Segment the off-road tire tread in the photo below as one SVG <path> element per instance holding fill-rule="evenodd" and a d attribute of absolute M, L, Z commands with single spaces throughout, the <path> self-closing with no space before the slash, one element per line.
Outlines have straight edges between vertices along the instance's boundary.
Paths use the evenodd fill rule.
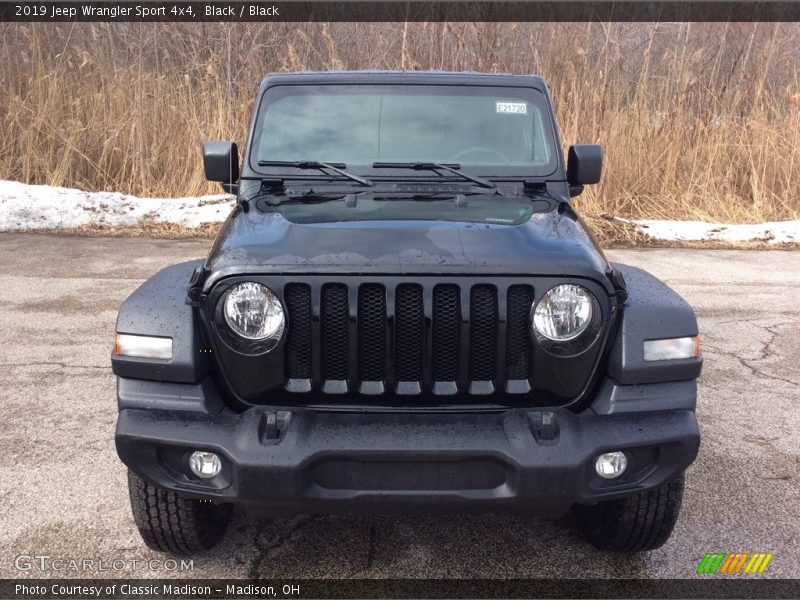
<path fill-rule="evenodd" d="M 653 550 L 660 547 L 667 541 L 677 521 L 681 506 L 684 488 L 684 477 L 683 476 L 653 490 L 636 494 L 622 499 L 604 502 L 591 506 L 577 506 L 575 510 L 579 525 L 587 539 L 596 548 L 609 551 L 631 553 Z"/>
<path fill-rule="evenodd" d="M 148 483 L 129 471 L 128 476 L 129 493 L 134 520 L 144 542 L 151 549 L 178 555 L 189 555 L 209 549 L 219 541 L 232 517 L 232 506 L 227 504 L 202 503 L 198 500 L 185 498 L 173 492 L 159 488 Z"/>

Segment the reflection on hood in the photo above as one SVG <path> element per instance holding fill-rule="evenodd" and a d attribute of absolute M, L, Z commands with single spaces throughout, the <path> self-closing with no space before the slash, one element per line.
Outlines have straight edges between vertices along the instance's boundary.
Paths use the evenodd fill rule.
<path fill-rule="evenodd" d="M 246 272 L 316 273 L 455 274 L 568 275 L 606 281 L 607 262 L 594 239 L 568 205 L 534 198 L 485 195 L 466 196 L 466 206 L 457 206 L 455 197 L 415 200 L 359 195 L 355 203 L 345 194 L 331 202 L 307 198 L 305 203 L 268 205 L 258 201 L 248 212 L 237 207 L 222 229 L 205 265 L 212 271 L 208 284 L 223 276 Z"/>
<path fill-rule="evenodd" d="M 449 193 L 423 194 L 382 194 L 364 192 L 360 193 L 290 196 L 273 196 L 256 201 L 256 208 L 264 212 L 277 212 L 293 223 L 305 224 L 356 221 L 385 221 L 398 220 L 449 221 L 469 223 L 490 223 L 510 225 L 518 225 L 527 221 L 533 213 L 553 210 L 557 204 L 548 199 L 534 199 L 522 196 L 509 197 L 491 194 L 453 194 Z"/>

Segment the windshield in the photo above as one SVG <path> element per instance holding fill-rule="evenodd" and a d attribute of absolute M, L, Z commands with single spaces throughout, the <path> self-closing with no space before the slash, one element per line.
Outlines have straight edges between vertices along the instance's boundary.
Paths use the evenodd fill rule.
<path fill-rule="evenodd" d="M 345 164 L 350 171 L 369 171 L 375 162 L 398 163 L 430 162 L 452 164 L 489 174 L 523 170 L 527 174 L 547 175 L 555 169 L 554 135 L 544 95 L 534 88 L 472 86 L 360 84 L 356 85 L 305 85 L 275 86 L 268 89 L 260 109 L 249 163 L 316 161 Z M 261 172 L 287 171 L 286 167 L 272 166 L 268 169 L 263 166 L 256 169 Z"/>

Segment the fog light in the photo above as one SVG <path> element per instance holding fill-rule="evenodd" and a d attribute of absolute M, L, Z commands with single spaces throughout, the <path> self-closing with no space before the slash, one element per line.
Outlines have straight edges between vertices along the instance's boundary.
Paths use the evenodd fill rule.
<path fill-rule="evenodd" d="M 622 452 L 611 452 L 600 455 L 596 460 L 595 466 L 597 474 L 606 479 L 613 479 L 618 477 L 624 473 L 627 467 L 627 456 Z"/>
<path fill-rule="evenodd" d="M 204 479 L 209 479 L 219 474 L 221 470 L 222 464 L 219 456 L 211 452 L 195 451 L 190 457 L 189 462 L 189 466 L 192 473 L 198 477 Z"/>

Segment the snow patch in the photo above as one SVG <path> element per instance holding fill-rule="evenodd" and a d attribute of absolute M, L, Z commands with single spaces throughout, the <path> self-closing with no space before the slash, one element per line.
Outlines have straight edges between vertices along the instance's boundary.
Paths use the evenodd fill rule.
<path fill-rule="evenodd" d="M 765 242 L 772 244 L 791 243 L 800 243 L 800 221 L 790 221 L 768 222 L 756 224 L 721 224 L 696 221 L 640 220 L 630 220 L 617 217 L 613 217 L 616 221 L 636 226 L 637 231 L 651 238 L 664 241 L 722 241 L 732 243 L 756 241 Z"/>
<path fill-rule="evenodd" d="M 134 227 L 146 219 L 161 223 L 170 223 L 189 228 L 198 228 L 207 223 L 218 223 L 225 220 L 236 203 L 232 195 L 217 195 L 168 199 L 164 198 L 143 198 L 111 192 L 85 192 L 77 189 L 39 185 L 30 185 L 12 181 L 0 180 L 0 231 L 51 230 L 66 230 L 90 226 L 116 228 Z M 789 243 L 800 243 L 800 221 L 789 221 L 754 224 L 718 224 L 695 221 L 635 220 L 612 217 L 619 222 L 635 225 L 638 231 L 651 238 L 666 241 L 695 241 L 714 240 L 732 243 L 754 241 L 764 241 L 772 244 Z"/>
<path fill-rule="evenodd" d="M 31 185 L 10 181 L 0 180 L 0 231 L 19 231 L 43 229 L 56 230 L 66 230 L 90 226 L 120 228 L 136 226 L 147 218 L 155 222 L 176 224 L 188 228 L 197 228 L 206 223 L 217 223 L 225 220 L 235 204 L 234 197 L 229 195 L 219 195 L 171 199 L 159 198 L 143 198 L 111 192 L 86 192 L 75 189 L 42 185 Z"/>

